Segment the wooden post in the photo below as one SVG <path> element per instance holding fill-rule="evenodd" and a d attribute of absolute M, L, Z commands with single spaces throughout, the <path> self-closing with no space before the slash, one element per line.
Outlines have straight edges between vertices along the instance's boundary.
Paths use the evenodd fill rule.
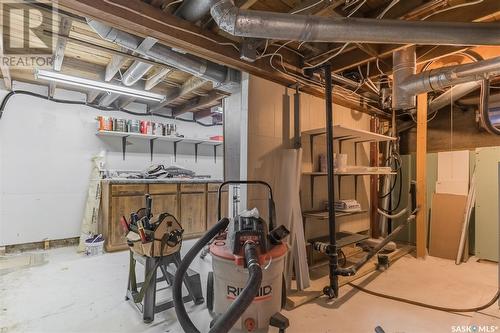
<path fill-rule="evenodd" d="M 419 210 L 416 217 L 416 246 L 417 258 L 425 258 L 427 254 L 426 243 L 427 245 L 427 215 L 428 215 L 426 194 L 427 190 L 426 185 L 427 180 L 426 177 L 427 140 L 427 93 L 418 95 L 417 101 L 417 132 L 416 155 L 416 179 L 417 183 L 416 187 L 417 193 L 416 203 Z"/>

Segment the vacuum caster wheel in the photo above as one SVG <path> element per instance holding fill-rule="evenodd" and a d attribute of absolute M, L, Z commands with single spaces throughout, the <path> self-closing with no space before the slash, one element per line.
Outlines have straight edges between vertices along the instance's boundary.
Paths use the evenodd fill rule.
<path fill-rule="evenodd" d="M 331 299 L 335 298 L 335 294 L 332 288 L 328 286 L 323 289 L 323 291 L 324 295 L 328 296 Z"/>
<path fill-rule="evenodd" d="M 213 313 L 214 295 L 214 279 L 213 272 L 209 272 L 208 274 L 207 281 L 207 295 L 206 299 L 207 303 L 207 307 L 210 313 Z"/>

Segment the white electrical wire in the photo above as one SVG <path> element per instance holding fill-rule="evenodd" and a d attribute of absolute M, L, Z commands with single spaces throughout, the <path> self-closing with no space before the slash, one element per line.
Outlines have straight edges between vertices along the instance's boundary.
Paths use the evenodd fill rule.
<path fill-rule="evenodd" d="M 391 9 L 397 4 L 401 1 L 399 0 L 393 0 L 377 17 L 377 19 L 382 19 L 390 9 Z"/>
<path fill-rule="evenodd" d="M 165 5 L 166 6 L 162 7 L 162 10 L 165 10 L 169 8 L 170 6 L 183 2 L 183 0 L 177 0 L 175 1 L 174 1 Z"/>
<path fill-rule="evenodd" d="M 338 51 L 331 56 L 316 64 L 309 66 L 303 67 L 303 69 L 307 69 L 314 68 L 323 64 L 337 56 L 341 53 L 343 52 L 343 50 L 351 43 L 345 43 Z"/>
<path fill-rule="evenodd" d="M 358 11 L 367 1 L 368 0 L 364 0 L 350 12 L 347 16 L 348 17 L 350 17 Z"/>
<path fill-rule="evenodd" d="M 290 14 L 296 14 L 310 9 L 314 7 L 323 2 L 324 2 L 324 0 L 320 0 L 306 7 L 290 12 Z"/>
<path fill-rule="evenodd" d="M 475 0 L 477 1 L 468 2 L 460 4 L 446 8 L 439 10 L 428 15 L 422 18 L 421 20 L 425 20 L 435 15 L 452 10 L 458 8 L 465 7 L 478 4 L 483 2 L 485 0 Z"/>

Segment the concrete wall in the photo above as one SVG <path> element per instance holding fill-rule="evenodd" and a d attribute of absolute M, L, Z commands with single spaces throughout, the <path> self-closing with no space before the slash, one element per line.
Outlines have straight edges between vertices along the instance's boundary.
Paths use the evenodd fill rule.
<path fill-rule="evenodd" d="M 280 85 L 252 76 L 249 81 L 248 130 L 248 179 L 261 179 L 273 165 L 265 165 L 266 157 L 282 148 L 283 138 L 283 98 L 286 88 Z M 323 99 L 301 93 L 300 112 L 301 131 L 325 127 L 325 103 Z M 317 177 L 315 185 L 314 202 L 311 206 L 310 191 L 310 177 L 303 175 L 301 185 L 301 194 L 302 208 L 306 210 L 320 208 L 327 197 L 326 177 Z M 370 119 L 368 115 L 339 106 L 334 104 L 334 123 L 358 129 L 370 130 Z M 325 136 L 315 138 L 315 147 L 313 161 L 310 157 L 309 142 L 307 138 L 302 138 L 303 156 L 302 172 L 313 171 L 318 171 L 318 154 L 326 152 Z M 369 213 L 339 219 L 339 230 L 346 230 L 357 232 L 369 229 Z M 256 206 L 262 211 L 261 215 L 267 214 L 265 192 L 249 190 L 248 208 Z M 369 177 L 359 177 L 358 190 L 358 198 L 364 209 L 369 210 Z M 341 188 L 341 199 L 354 198 L 354 177 L 343 177 Z M 315 223 L 310 223 L 306 232 L 306 237 L 310 237 L 324 235 L 327 231 L 327 224 L 319 221 Z M 358 165 L 369 165 L 369 144 L 361 144 L 358 148 Z M 344 143 L 343 152 L 348 153 L 349 164 L 354 165 L 354 148 L 352 143 Z M 294 90 L 288 90 L 291 109 L 290 132 L 293 136 L 293 96 Z"/>
<path fill-rule="evenodd" d="M 164 142 L 156 143 L 154 161 L 150 162 L 149 141 L 131 140 L 127 148 L 126 160 L 122 161 L 121 138 L 100 138 L 95 135 L 97 127 L 95 117 L 105 113 L 90 107 L 58 103 L 26 95 L 15 95 L 9 101 L 0 122 L 0 245 L 6 245 L 40 241 L 44 239 L 58 239 L 79 236 L 80 226 L 85 204 L 91 167 L 91 158 L 103 150 L 106 154 L 106 168 L 124 170 L 143 170 L 152 163 L 173 164 L 173 144 Z M 198 162 L 194 161 L 194 144 L 179 144 L 176 164 L 216 178 L 223 178 L 222 148 L 218 147 L 218 161 L 214 164 L 213 147 L 200 145 L 199 150 Z M 179 132 L 187 136 L 203 138 L 222 134 L 222 126 L 208 127 L 176 120 Z M 86 97 L 82 94 L 57 89 L 55 98 L 84 101 Z M 46 87 L 16 83 L 13 88 L 28 90 L 46 95 L 47 91 Z M 120 112 L 105 112 L 106 115 L 130 119 L 145 119 Z M 132 104 L 129 108 L 139 112 L 145 112 L 140 104 Z M 159 117 L 157 121 L 168 122 L 173 121 Z M 1 89 L 0 98 L 8 93 Z"/>

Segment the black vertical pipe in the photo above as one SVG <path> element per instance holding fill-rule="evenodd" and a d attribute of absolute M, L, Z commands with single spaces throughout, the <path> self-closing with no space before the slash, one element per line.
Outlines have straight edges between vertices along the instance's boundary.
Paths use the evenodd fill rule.
<path fill-rule="evenodd" d="M 332 84 L 331 65 L 327 64 L 322 68 L 324 69 L 325 83 L 326 118 L 326 129 L 327 151 L 328 197 L 328 210 L 329 232 L 330 251 L 329 252 L 329 271 L 330 287 L 328 295 L 331 298 L 338 296 L 338 277 L 336 273 L 338 266 L 338 259 L 336 239 L 336 224 L 334 202 L 334 193 L 335 185 L 334 166 L 333 117 Z"/>

